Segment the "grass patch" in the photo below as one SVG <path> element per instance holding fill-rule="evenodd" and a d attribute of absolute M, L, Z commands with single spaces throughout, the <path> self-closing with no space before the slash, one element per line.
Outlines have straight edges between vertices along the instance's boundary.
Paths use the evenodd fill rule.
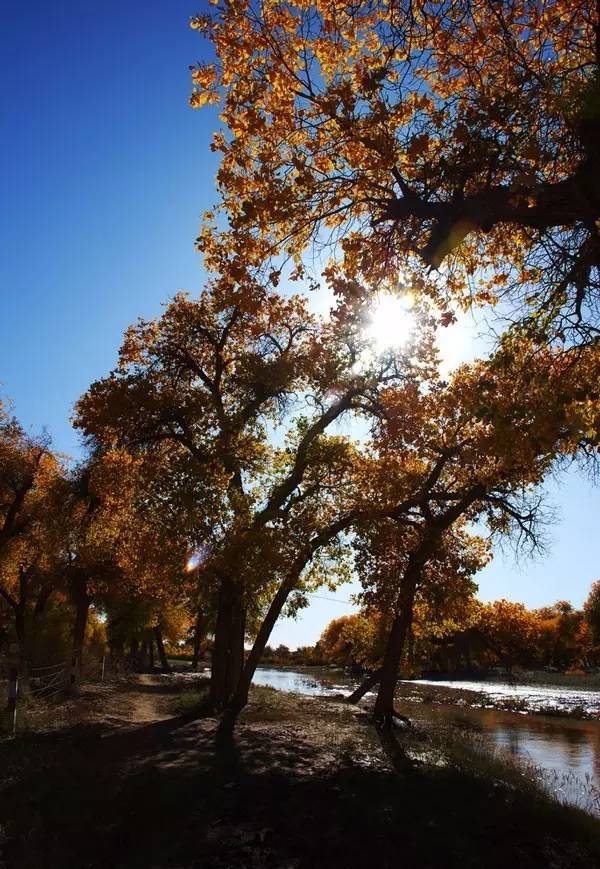
<path fill-rule="evenodd" d="M 295 695 L 287 695 L 270 686 L 260 686 L 252 685 L 249 697 L 249 703 L 242 713 L 243 720 L 249 722 L 254 721 L 275 722 L 297 716 L 296 708 Z"/>
<path fill-rule="evenodd" d="M 202 685 L 183 691 L 170 699 L 168 706 L 170 712 L 174 715 L 185 715 L 203 711 L 208 703 L 209 693 L 209 685 Z"/>
<path fill-rule="evenodd" d="M 494 746 L 480 734 L 469 730 L 460 731 L 453 727 L 433 729 L 406 735 L 409 755 L 420 757 L 429 757 L 429 762 L 435 765 L 447 765 L 455 768 L 465 774 L 484 781 L 492 788 L 503 788 L 540 803 L 541 807 L 548 806 L 555 810 L 558 805 L 568 811 L 600 817 L 600 791 L 588 774 L 583 780 L 572 773 L 565 773 L 544 769 L 522 757 L 518 757 L 498 746 Z"/>

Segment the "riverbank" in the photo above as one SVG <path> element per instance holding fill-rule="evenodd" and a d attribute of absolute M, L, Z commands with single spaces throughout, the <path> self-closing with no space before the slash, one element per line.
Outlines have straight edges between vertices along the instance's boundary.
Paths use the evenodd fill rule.
<path fill-rule="evenodd" d="M 185 712 L 165 719 L 174 702 L 173 687 L 154 677 L 134 687 L 136 700 L 127 706 L 131 718 L 140 708 L 139 695 L 147 697 L 140 726 L 97 720 L 0 744 L 1 864 L 8 869 L 53 869 L 71 867 L 126 869 L 296 869 L 370 867 L 375 859 L 382 869 L 402 865 L 432 869 L 520 866 L 585 868 L 600 864 L 600 823 L 581 812 L 552 804 L 516 771 L 501 773 L 494 758 L 483 763 L 460 746 L 443 744 L 418 731 L 401 737 L 401 753 L 380 738 L 365 712 L 332 699 L 284 694 L 270 689 L 252 688 L 250 706 L 244 711 L 232 739 L 219 737 L 215 717 L 192 720 L 194 696 L 188 694 Z M 110 701 L 107 688 L 103 697 L 109 715 Z M 155 718 L 149 709 L 156 700 Z"/>
<path fill-rule="evenodd" d="M 567 718 L 581 720 L 600 721 L 600 691 L 524 682 L 520 683 L 492 680 L 485 682 L 430 680 L 416 680 L 399 682 L 397 696 L 400 702 L 452 705 L 466 707 L 488 709 L 532 715 Z"/>
<path fill-rule="evenodd" d="M 597 676 L 593 675 L 588 678 L 572 676 L 561 678 L 562 674 L 526 674 L 522 678 L 507 680 L 500 677 L 477 680 L 414 679 L 399 681 L 396 695 L 399 702 L 451 705 L 553 717 L 570 718 L 578 720 L 600 721 L 600 692 Z M 282 690 L 296 690 L 300 693 L 338 693 L 349 694 L 363 679 L 349 675 L 344 669 L 337 667 L 276 667 L 260 666 L 255 678 L 258 683 L 270 684 Z M 294 676 L 301 676 L 295 689 Z M 269 674 L 268 679 L 262 677 L 260 672 Z M 365 696 L 373 696 L 373 691 Z M 550 681 L 552 675 L 556 681 Z"/>

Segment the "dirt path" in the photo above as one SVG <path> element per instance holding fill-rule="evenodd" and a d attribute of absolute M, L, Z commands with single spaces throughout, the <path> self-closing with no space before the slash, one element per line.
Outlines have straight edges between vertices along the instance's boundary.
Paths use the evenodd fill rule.
<path fill-rule="evenodd" d="M 134 728 L 166 720 L 173 717 L 168 707 L 169 686 L 161 676 L 153 674 L 135 674 L 115 683 L 90 686 L 81 698 L 85 705 L 89 705 L 89 712 L 84 716 L 88 723 L 99 723 L 108 724 L 113 728 Z"/>
<path fill-rule="evenodd" d="M 28 711 L 29 727 L 36 732 L 51 732 L 78 725 L 89 725 L 105 728 L 107 733 L 132 729 L 167 720 L 174 717 L 168 702 L 174 688 L 160 674 L 131 674 L 103 683 L 85 683 L 78 698 L 66 699 L 59 705 L 34 707 Z"/>
<path fill-rule="evenodd" d="M 151 674 L 139 674 L 137 678 L 137 686 L 132 686 L 124 696 L 130 709 L 126 711 L 127 720 L 132 724 L 139 725 L 165 720 L 173 717 L 166 707 L 166 699 L 162 691 L 165 687 L 164 679 L 159 676 Z"/>

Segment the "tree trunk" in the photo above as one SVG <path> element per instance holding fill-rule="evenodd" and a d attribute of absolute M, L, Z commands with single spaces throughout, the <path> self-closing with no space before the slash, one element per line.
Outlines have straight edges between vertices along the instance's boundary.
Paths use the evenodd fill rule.
<path fill-rule="evenodd" d="M 75 619 L 73 629 L 73 651 L 77 656 L 79 669 L 81 674 L 83 659 L 83 649 L 85 642 L 85 637 L 91 600 L 87 590 L 87 582 L 86 577 L 78 574 L 71 582 L 71 593 L 75 608 Z"/>
<path fill-rule="evenodd" d="M 123 625 L 123 619 L 120 615 L 108 620 L 106 625 L 109 650 L 111 665 L 115 670 L 121 670 L 125 653 L 124 641 L 122 629 Z"/>
<path fill-rule="evenodd" d="M 205 630 L 204 625 L 205 621 L 203 615 L 202 609 L 198 607 L 196 614 L 194 629 L 193 650 L 193 655 L 191 664 L 191 668 L 194 672 L 198 670 L 201 648 Z"/>
<path fill-rule="evenodd" d="M 120 638 L 116 638 L 110 641 L 111 653 L 117 658 L 122 659 L 124 656 L 124 640 Z"/>
<path fill-rule="evenodd" d="M 41 589 L 36 601 L 33 614 L 35 620 L 39 618 L 43 613 L 47 604 L 55 589 L 51 584 L 46 584 Z"/>
<path fill-rule="evenodd" d="M 154 645 L 152 632 L 149 636 L 148 641 L 149 663 L 149 669 L 153 671 L 154 669 Z"/>
<path fill-rule="evenodd" d="M 217 711 L 224 709 L 237 687 L 244 663 L 245 609 L 243 599 L 243 590 L 240 584 L 227 577 L 222 580 L 219 595 L 214 646 L 212 654 L 211 667 L 210 701 L 213 708 Z"/>
<path fill-rule="evenodd" d="M 109 627 L 108 634 L 109 657 L 110 667 L 114 672 L 121 672 L 123 669 L 125 652 L 123 638 L 112 635 Z"/>
<path fill-rule="evenodd" d="M 358 703 L 367 692 L 377 685 L 381 677 L 382 669 L 378 668 L 365 679 L 346 700 L 346 702 L 354 704 Z"/>
<path fill-rule="evenodd" d="M 276 593 L 262 622 L 249 655 L 243 666 L 235 690 L 228 703 L 224 725 L 232 727 L 237 716 L 247 703 L 249 690 L 254 675 L 275 624 L 280 615 L 290 593 L 296 586 L 300 575 L 319 547 L 325 544 L 348 525 L 337 523 L 323 530 L 312 543 L 310 547 L 300 552 L 291 567 L 286 579 L 280 586 Z"/>
<path fill-rule="evenodd" d="M 398 672 L 408 628 L 408 622 L 412 615 L 404 605 L 396 616 L 392 625 L 387 648 L 380 674 L 379 687 L 374 709 L 374 718 L 381 726 L 390 726 L 394 710 L 393 703 L 398 676 Z"/>
<path fill-rule="evenodd" d="M 131 636 L 129 643 L 129 657 L 132 667 L 138 672 L 142 670 L 144 666 L 144 656 L 145 648 L 144 643 L 140 644 L 139 636 L 135 634 Z"/>
<path fill-rule="evenodd" d="M 143 669 L 150 664 L 149 663 L 150 654 L 149 645 L 145 638 L 141 643 L 139 662 L 140 669 Z"/>
<path fill-rule="evenodd" d="M 467 669 L 469 673 L 473 671 L 471 652 L 471 646 L 469 641 L 467 640 L 465 651 L 465 658 Z"/>
<path fill-rule="evenodd" d="M 241 672 L 235 692 L 228 705 L 228 714 L 234 720 L 247 703 L 249 690 L 254 675 L 274 626 L 293 587 L 293 582 L 289 581 L 282 584 L 276 593 L 264 619 L 260 627 L 254 643 Z"/>
<path fill-rule="evenodd" d="M 249 690 L 256 668 L 261 658 L 274 626 L 280 615 L 290 593 L 296 587 L 299 577 L 318 549 L 334 538 L 351 524 L 347 517 L 326 527 L 310 542 L 309 546 L 301 550 L 292 564 L 286 579 L 282 583 L 276 593 L 262 622 L 252 648 L 241 670 L 235 687 L 235 691 L 229 698 L 226 715 L 223 720 L 223 727 L 233 727 L 237 716 L 247 703 Z"/>
<path fill-rule="evenodd" d="M 391 629 L 381 669 L 378 692 L 374 708 L 374 717 L 377 723 L 385 727 L 391 726 L 394 711 L 394 697 L 398 676 L 399 667 L 402 656 L 407 635 L 412 623 L 414 599 L 418 580 L 422 569 L 422 562 L 411 558 L 403 578 L 400 592 L 398 606 Z"/>
<path fill-rule="evenodd" d="M 407 658 L 408 662 L 411 668 L 414 661 L 414 634 L 412 628 L 412 621 L 408 628 L 407 645 Z"/>
<path fill-rule="evenodd" d="M 25 608 L 24 606 L 20 605 L 14 610 L 15 616 L 15 630 L 18 648 L 19 666 L 19 679 L 24 690 L 28 690 L 29 684 L 29 652 Z"/>
<path fill-rule="evenodd" d="M 160 626 L 155 626 L 153 630 L 162 671 L 165 672 L 170 672 L 171 669 L 166 654 L 163 641 L 162 632 Z"/>

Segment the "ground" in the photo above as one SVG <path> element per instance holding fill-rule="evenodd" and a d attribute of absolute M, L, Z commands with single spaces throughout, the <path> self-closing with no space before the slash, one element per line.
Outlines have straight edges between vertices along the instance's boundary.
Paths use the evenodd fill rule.
<path fill-rule="evenodd" d="M 0 743 L 0 768 L 3 778 L 0 794 L 0 866 L 4 869 L 235 869 L 310 869 L 317 867 L 451 867 L 507 867 L 600 867 L 600 825 L 578 813 L 549 805 L 527 793 L 430 762 L 408 766 L 374 730 L 366 713 L 335 700 L 279 694 L 269 689 L 256 690 L 232 738 L 219 735 L 214 717 L 197 718 L 197 709 L 174 714 L 174 685 L 158 676 L 145 676 L 87 689 L 81 701 L 73 701 L 59 727 Z"/>

